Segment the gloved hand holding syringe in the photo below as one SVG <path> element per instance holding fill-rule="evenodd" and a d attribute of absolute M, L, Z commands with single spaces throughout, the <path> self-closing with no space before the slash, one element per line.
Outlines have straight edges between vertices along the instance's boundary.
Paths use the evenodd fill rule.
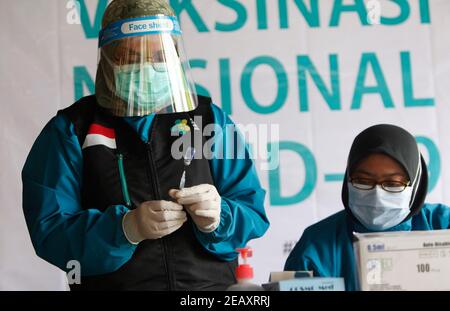
<path fill-rule="evenodd" d="M 149 202 L 144 202 L 137 208 L 126 213 L 122 221 L 122 227 L 125 235 L 131 244 L 137 244 L 143 240 L 148 239 L 158 239 L 170 234 L 179 229 L 187 219 L 186 213 L 183 209 L 182 205 L 176 202 L 164 201 L 147 201 Z M 180 183 L 180 189 L 183 189 L 185 185 L 186 175 L 186 167 L 190 165 L 195 155 L 195 149 L 193 148 L 189 147 L 184 156 L 184 168 Z"/>
<path fill-rule="evenodd" d="M 206 184 L 196 185 L 189 188 L 185 188 L 186 178 L 186 169 L 191 163 L 195 155 L 195 149 L 189 146 L 183 158 L 184 163 L 184 167 L 178 190 L 172 188 L 169 192 L 169 195 L 174 199 L 176 203 L 182 205 L 190 215 L 200 231 L 207 233 L 214 231 L 220 225 L 221 203 L 221 198 L 215 186 L 211 184 Z"/>
<path fill-rule="evenodd" d="M 186 169 L 191 163 L 195 155 L 195 148 L 191 147 L 188 147 L 185 154 L 184 153 L 183 159 L 184 163 L 184 167 L 181 179 L 180 178 L 179 190 L 184 189 L 186 180 Z"/>

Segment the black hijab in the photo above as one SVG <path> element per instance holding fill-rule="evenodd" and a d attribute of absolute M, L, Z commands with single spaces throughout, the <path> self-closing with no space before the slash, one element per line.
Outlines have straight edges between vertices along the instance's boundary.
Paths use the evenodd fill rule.
<path fill-rule="evenodd" d="M 359 162 L 371 154 L 377 153 L 381 153 L 391 157 L 399 163 L 404 169 L 413 187 L 413 192 L 410 204 L 410 214 L 405 220 L 419 213 L 424 203 L 427 194 L 428 182 L 428 173 L 425 161 L 419 151 L 417 143 L 414 137 L 408 132 L 402 128 L 393 125 L 381 124 L 370 127 L 362 132 L 355 138 L 350 151 L 347 163 L 347 167 L 343 184 L 342 193 L 342 200 L 347 212 L 351 214 L 356 221 L 356 219 L 352 214 L 348 206 L 348 177 Z"/>

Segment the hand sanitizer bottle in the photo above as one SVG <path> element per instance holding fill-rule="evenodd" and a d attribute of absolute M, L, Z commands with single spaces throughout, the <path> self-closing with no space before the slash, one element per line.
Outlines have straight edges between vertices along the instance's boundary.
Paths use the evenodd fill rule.
<path fill-rule="evenodd" d="M 264 288 L 262 286 L 252 283 L 252 280 L 254 276 L 253 272 L 253 268 L 247 263 L 247 258 L 252 257 L 252 249 L 248 247 L 236 249 L 237 252 L 239 252 L 242 259 L 242 263 L 238 265 L 236 269 L 236 273 L 237 283 L 229 287 L 226 291 L 264 291 Z"/>

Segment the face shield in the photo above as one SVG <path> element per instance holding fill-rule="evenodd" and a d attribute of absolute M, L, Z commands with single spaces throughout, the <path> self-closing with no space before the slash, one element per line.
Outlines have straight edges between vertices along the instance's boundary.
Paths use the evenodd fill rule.
<path fill-rule="evenodd" d="M 99 104 L 117 116 L 143 116 L 155 113 L 171 113 L 191 111 L 197 107 L 197 98 L 193 81 L 189 78 L 190 69 L 184 51 L 179 23 L 175 17 L 158 15 L 149 17 L 125 19 L 111 24 L 101 31 L 99 43 L 99 59 L 97 77 L 96 93 Z"/>

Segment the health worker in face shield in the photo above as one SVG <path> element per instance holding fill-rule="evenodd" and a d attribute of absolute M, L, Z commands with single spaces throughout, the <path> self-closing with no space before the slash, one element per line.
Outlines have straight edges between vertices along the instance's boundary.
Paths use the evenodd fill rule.
<path fill-rule="evenodd" d="M 370 127 L 356 137 L 350 151 L 342 192 L 342 199 L 345 209 L 307 228 L 287 259 L 284 269 L 288 271 L 303 270 L 312 270 L 315 276 L 332 277 L 344 277 L 347 290 L 357 290 L 356 266 L 352 243 L 352 232 L 364 233 L 371 232 L 427 230 L 449 229 L 450 225 L 450 208 L 441 204 L 424 204 L 428 186 L 428 173 L 426 165 L 420 153 L 414 137 L 408 131 L 396 126 L 383 124 Z"/>
<path fill-rule="evenodd" d="M 234 271 L 237 255 L 235 249 L 245 246 L 249 240 L 263 236 L 269 225 L 263 205 L 265 192 L 260 185 L 253 163 L 246 148 L 244 158 L 205 157 L 202 148 L 208 138 L 221 143 L 231 139 L 227 131 L 201 135 L 200 148 L 196 148 L 192 138 L 189 146 L 183 146 L 180 157 L 174 155 L 173 146 L 179 138 L 193 137 L 208 124 L 215 124 L 220 130 L 234 123 L 208 98 L 195 94 L 193 83 L 189 76 L 189 66 L 183 51 L 180 26 L 171 7 L 164 0 L 113 0 L 106 10 L 99 39 L 99 56 L 95 95 L 84 97 L 71 106 L 60 111 L 45 127 L 35 142 L 22 171 L 23 189 L 23 208 L 30 235 L 37 254 L 46 261 L 66 271 L 71 260 L 79 261 L 81 269 L 81 284 L 70 284 L 71 290 L 221 290 L 236 282 Z M 230 134 L 239 138 L 237 144 L 245 145 L 241 135 Z M 223 154 L 227 154 L 227 144 L 223 143 Z"/>

